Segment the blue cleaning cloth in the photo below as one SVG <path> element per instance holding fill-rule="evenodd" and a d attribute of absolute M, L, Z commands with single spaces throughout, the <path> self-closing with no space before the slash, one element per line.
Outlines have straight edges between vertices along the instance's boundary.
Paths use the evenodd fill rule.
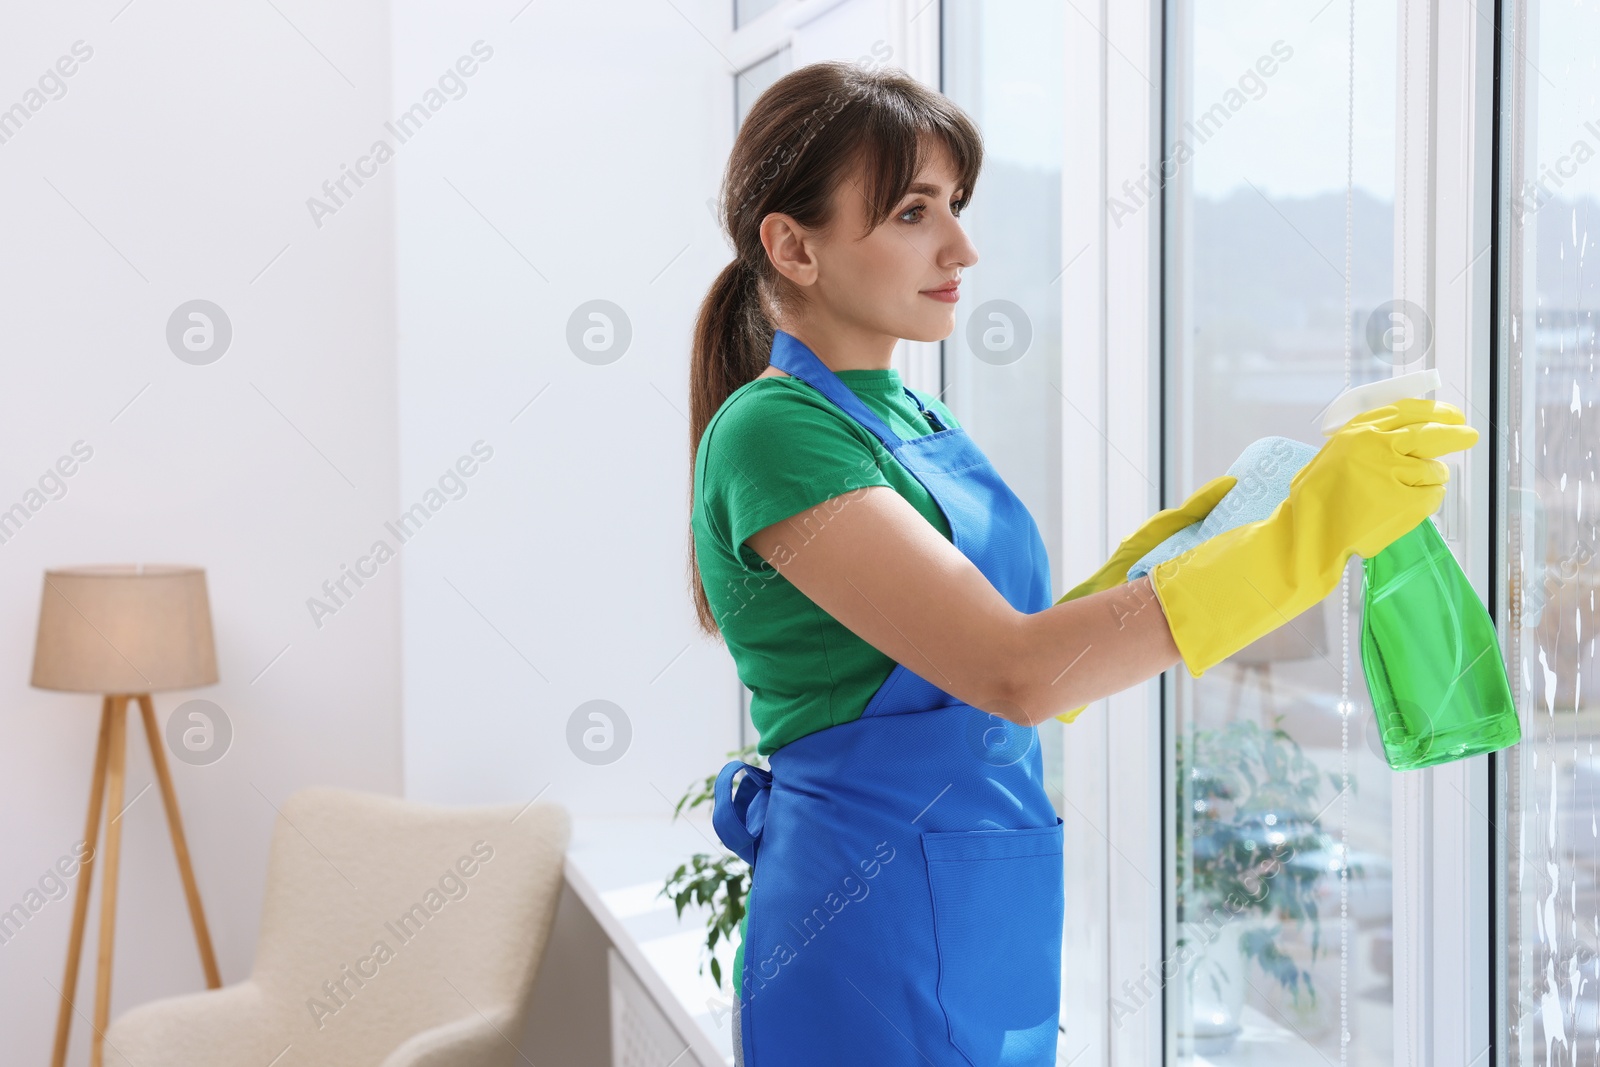
<path fill-rule="evenodd" d="M 1127 579 L 1131 581 L 1146 574 L 1157 565 L 1229 529 L 1268 517 L 1287 496 L 1291 479 L 1320 449 L 1290 438 L 1273 436 L 1260 439 L 1250 444 L 1226 472 L 1237 477 L 1237 482 L 1204 519 L 1181 529 L 1152 549 L 1128 570 Z"/>

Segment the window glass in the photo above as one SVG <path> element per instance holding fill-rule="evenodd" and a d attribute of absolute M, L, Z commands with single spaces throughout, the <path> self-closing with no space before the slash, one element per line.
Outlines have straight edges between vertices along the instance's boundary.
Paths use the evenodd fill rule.
<path fill-rule="evenodd" d="M 792 69 L 792 48 L 786 44 L 775 53 L 735 74 L 735 134 L 749 110 L 767 87 Z"/>
<path fill-rule="evenodd" d="M 1060 276 L 1065 265 L 1061 245 L 1061 171 L 1064 154 L 1064 45 L 1066 7 L 1052 0 L 1016 0 L 1003 4 L 948 0 L 943 5 L 943 92 L 970 114 L 984 135 L 985 159 L 973 199 L 961 219 L 978 252 L 980 261 L 963 275 L 954 334 L 943 344 L 944 399 L 1033 515 L 1050 556 L 1054 598 L 1083 578 L 1062 574 L 1060 558 L 1063 531 L 1061 491 L 1061 362 L 1063 355 Z M 1060 810 L 1062 725 L 1052 720 L 1039 728 L 1048 785 Z"/>
<path fill-rule="evenodd" d="M 1523 742 L 1495 757 L 1498 798 L 1496 906 L 1501 1065 L 1592 1064 L 1600 1060 L 1600 767 L 1594 748 L 1600 728 L 1600 664 L 1596 660 L 1596 591 L 1600 581 L 1600 488 L 1596 484 L 1599 431 L 1596 326 L 1600 302 L 1600 160 L 1600 2 L 1520 0 L 1502 8 L 1502 116 L 1499 152 L 1501 261 L 1497 355 L 1497 617 L 1512 687 L 1522 715 Z"/>
<path fill-rule="evenodd" d="M 746 26 L 767 12 L 778 6 L 783 0 L 735 0 L 734 7 L 734 27 L 738 28 Z"/>
<path fill-rule="evenodd" d="M 1340 702 L 1346 665 L 1339 592 L 1195 679 L 1181 667 L 1168 672 L 1166 1022 L 1169 1063 L 1293 1067 L 1340 1063 L 1340 1026 L 1349 1028 L 1348 1063 L 1391 1063 L 1394 1002 L 1391 866 L 1391 785 L 1359 662 L 1361 567 L 1351 561 L 1348 748 Z M 1164 207 L 1164 499 L 1170 507 L 1229 468 L 1251 442 L 1273 435 L 1321 445 L 1316 416 L 1345 386 L 1346 97 L 1350 9 L 1345 4 L 1272 0 L 1169 0 L 1163 162 L 1159 176 L 1148 171 L 1108 182 L 1108 230 Z M 1351 217 L 1351 382 L 1358 384 L 1396 373 L 1392 355 L 1376 353 L 1366 340 L 1366 321 L 1394 292 L 1396 105 L 1395 3 L 1378 0 L 1357 5 Z M 1115 1021 L 1148 1008 L 1159 982 L 1113 992 Z M 1348 842 L 1348 924 L 1342 931 L 1340 869 Z M 1341 947 L 1347 949 L 1348 980 L 1341 998 Z M 1339 799 L 1346 765 L 1351 792 Z"/>

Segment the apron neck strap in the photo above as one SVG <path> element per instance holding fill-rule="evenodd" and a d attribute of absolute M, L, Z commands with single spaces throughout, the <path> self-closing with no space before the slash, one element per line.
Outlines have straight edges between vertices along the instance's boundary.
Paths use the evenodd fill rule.
<path fill-rule="evenodd" d="M 782 330 L 775 330 L 772 350 L 769 363 L 812 386 L 876 436 L 892 454 L 903 444 L 902 439 L 860 400 L 858 396 L 799 339 Z M 921 409 L 922 402 L 906 389 Z"/>

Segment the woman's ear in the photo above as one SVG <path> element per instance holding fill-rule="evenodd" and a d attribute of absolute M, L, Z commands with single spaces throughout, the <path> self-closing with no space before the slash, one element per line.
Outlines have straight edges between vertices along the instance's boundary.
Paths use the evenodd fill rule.
<path fill-rule="evenodd" d="M 770 260 L 781 275 L 796 285 L 809 286 L 816 281 L 818 266 L 813 246 L 814 236 L 790 216 L 774 211 L 765 216 L 760 227 L 760 238 Z"/>

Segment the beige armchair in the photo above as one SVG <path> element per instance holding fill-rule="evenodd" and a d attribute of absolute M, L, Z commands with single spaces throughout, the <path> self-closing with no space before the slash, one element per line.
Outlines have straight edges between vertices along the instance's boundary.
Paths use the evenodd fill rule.
<path fill-rule="evenodd" d="M 224 988 L 148 1002 L 118 1016 L 106 1033 L 106 1063 L 120 1067 L 261 1067 L 270 1064 L 400 1067 L 486 1067 L 523 1062 L 514 1046 L 525 1020 L 526 1003 L 554 920 L 571 826 L 567 812 L 558 805 L 447 807 L 319 786 L 297 792 L 284 802 L 272 836 L 262 921 L 251 977 Z"/>

